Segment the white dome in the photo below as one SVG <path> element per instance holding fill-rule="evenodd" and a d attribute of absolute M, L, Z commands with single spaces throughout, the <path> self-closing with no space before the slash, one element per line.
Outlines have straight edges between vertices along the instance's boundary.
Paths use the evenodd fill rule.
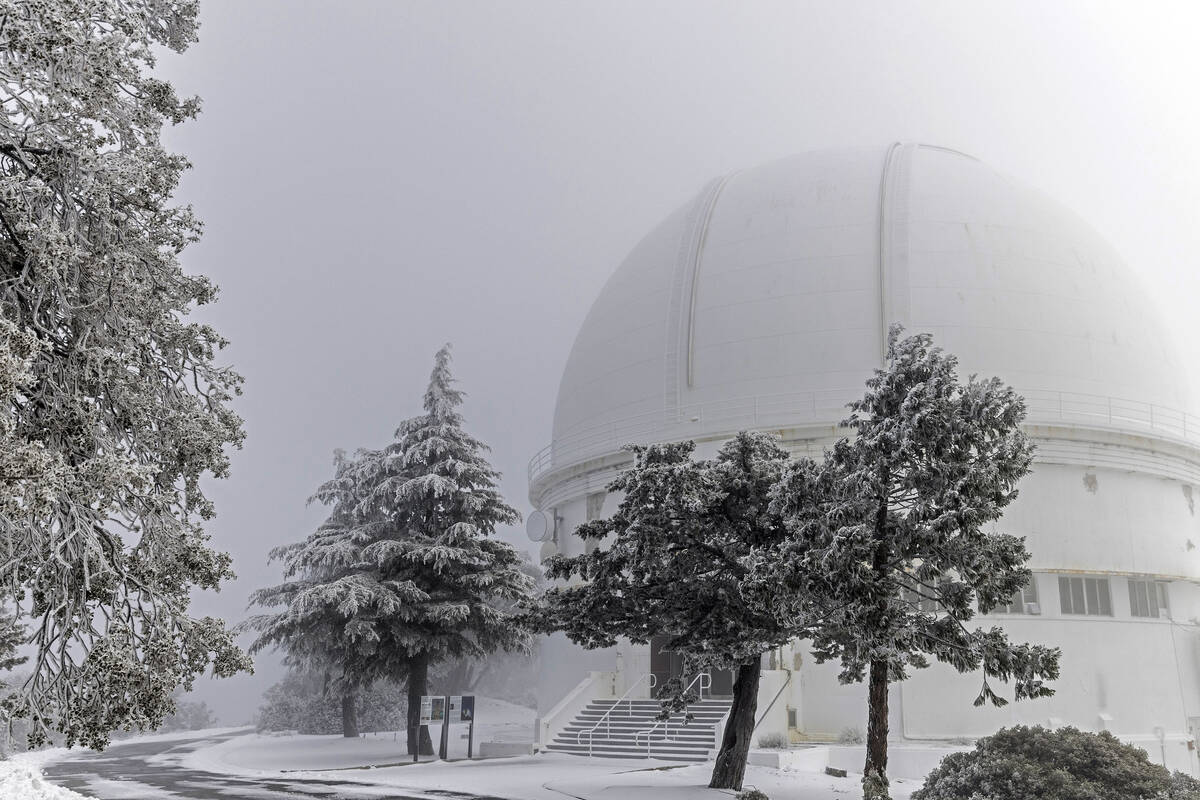
<path fill-rule="evenodd" d="M 1060 205 L 954 150 L 909 143 L 882 149 L 806 153 L 712 181 L 690 204 L 671 215 L 638 244 L 598 296 L 575 341 L 560 385 L 551 446 L 534 460 L 532 476 L 615 451 L 626 442 L 721 435 L 740 428 L 835 424 L 846 415 L 845 403 L 861 393 L 864 379 L 880 364 L 887 324 L 900 321 L 909 331 L 933 333 L 935 343 L 960 356 L 962 374 L 998 375 L 1028 397 L 1031 422 L 1061 420 L 1188 440 L 1200 431 L 1200 421 L 1180 413 L 1191 407 L 1174 347 L 1131 271 L 1099 234 Z"/>

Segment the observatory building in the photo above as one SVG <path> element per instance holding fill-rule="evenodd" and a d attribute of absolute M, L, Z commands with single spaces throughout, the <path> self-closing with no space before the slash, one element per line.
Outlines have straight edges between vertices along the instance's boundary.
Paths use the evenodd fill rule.
<path fill-rule="evenodd" d="M 896 144 L 882 149 L 811 152 L 715 179 L 638 243 L 595 300 L 570 353 L 558 395 L 551 442 L 529 465 L 530 535 L 542 542 L 542 554 L 581 552 L 576 525 L 614 512 L 619 498 L 604 489 L 630 459 L 624 444 L 693 439 L 704 457 L 741 428 L 776 432 L 793 452 L 818 457 L 841 433 L 837 425 L 882 359 L 889 323 L 933 335 L 935 343 L 960 357 L 960 375 L 999 376 L 1027 399 L 1026 431 L 1037 446 L 1035 466 L 996 529 L 1025 537 L 1035 579 L 1013 602 L 982 621 L 1005 626 L 1013 639 L 1061 646 L 1063 654 L 1055 696 L 996 708 L 972 706 L 981 677 L 936 664 L 891 687 L 891 734 L 895 739 L 921 741 L 983 736 L 1009 724 L 1072 725 L 1134 741 L 1171 767 L 1200 773 L 1189 742 L 1200 723 L 1200 426 L 1170 337 L 1131 270 L 1096 231 L 1062 206 L 961 152 L 923 144 Z M 679 664 L 654 644 L 585 652 L 557 635 L 543 647 L 539 734 L 541 744 L 566 749 L 615 698 L 647 698 Z M 780 731 L 795 741 L 828 741 L 849 728 L 866 729 L 865 685 L 839 685 L 837 664 L 818 665 L 799 642 L 765 656 L 756 735 Z M 595 739 L 610 754 L 625 752 L 615 734 Z M 728 679 L 715 674 L 705 696 L 728 692 Z"/>

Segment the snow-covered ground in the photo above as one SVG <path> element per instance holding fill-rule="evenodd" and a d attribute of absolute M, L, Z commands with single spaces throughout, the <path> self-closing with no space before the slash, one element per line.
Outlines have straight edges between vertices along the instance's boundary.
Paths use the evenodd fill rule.
<path fill-rule="evenodd" d="M 285 774 L 309 779 L 353 781 L 355 791 L 364 792 L 366 783 L 382 797 L 397 793 L 434 796 L 447 791 L 526 800 L 642 800 L 728 798 L 733 792 L 707 789 L 712 763 L 689 765 L 653 760 L 591 759 L 557 753 L 546 753 L 533 756 L 458 762 L 429 762 L 363 769 L 311 770 L 282 772 L 248 767 L 248 758 L 237 758 L 239 774 L 263 777 Z M 773 800 L 831 800 L 843 793 L 849 800 L 862 792 L 857 774 L 838 779 L 821 773 L 749 766 L 744 786 L 759 788 Z M 258 747 L 241 737 L 208 750 L 220 749 L 223 754 L 187 758 L 192 766 L 234 765 L 227 753 L 245 745 L 276 762 L 297 763 L 314 750 L 296 747 L 293 756 L 281 757 L 280 751 Z M 893 799 L 906 800 L 920 783 L 912 780 L 893 780 Z"/>
<path fill-rule="evenodd" d="M 83 796 L 73 791 L 50 784 L 42 776 L 37 764 L 31 764 L 19 759 L 0 760 L 0 800 L 88 800 Z"/>
<path fill-rule="evenodd" d="M 89 800 L 81 794 L 49 783 L 42 777 L 41 766 L 47 762 L 62 760 L 82 751 L 78 749 L 73 750 L 62 747 L 15 753 L 9 760 L 0 760 L 0 800 Z M 203 731 L 185 731 L 166 734 L 141 734 L 114 740 L 114 745 L 152 741 L 165 741 L 190 738 L 208 734 L 212 735 L 234 732 L 239 728 L 216 728 Z"/>
<path fill-rule="evenodd" d="M 251 734 L 210 746 L 179 757 L 179 763 L 187 768 L 219 773 L 253 776 L 276 772 L 370 768 L 407 762 L 405 732 L 375 733 L 348 739 L 339 735 L 301 735 Z M 532 709 L 499 700 L 481 697 L 476 700 L 474 747 L 477 754 L 482 742 L 532 743 L 536 713 Z M 467 758 L 467 725 L 451 726 L 448 742 L 450 758 Z M 441 727 L 431 726 L 430 731 L 436 746 Z M 159 759 L 177 758 L 170 754 Z"/>
<path fill-rule="evenodd" d="M 734 792 L 707 789 L 712 763 L 690 765 L 654 760 L 589 759 L 558 753 L 465 761 L 466 742 L 457 737 L 465 728 L 452 728 L 450 756 L 465 760 L 412 764 L 405 753 L 404 735 L 382 734 L 349 739 L 338 736 L 262 735 L 247 731 L 231 736 L 229 728 L 211 733 L 227 735 L 187 746 L 164 748 L 161 754 L 142 758 L 151 768 L 162 770 L 180 769 L 269 782 L 288 779 L 342 782 L 357 796 L 444 797 L 446 792 L 525 800 L 695 800 L 729 798 Z M 831 777 L 815 768 L 778 768 L 752 765 L 747 768 L 745 786 L 761 789 L 773 800 L 850 800 L 861 793 L 859 776 Z M 71 756 L 72 752 L 59 749 L 19 755 L 14 760 L 0 763 L 0 800 L 79 800 L 83 796 L 45 783 L 38 772 L 38 764 Z M 528 742 L 532 737 L 533 711 L 511 704 L 480 698 L 477 710 L 476 741 Z M 140 785 L 110 786 L 115 781 L 88 782 L 88 790 L 115 797 L 150 797 Z M 895 800 L 907 800 L 921 781 L 893 779 L 892 795 Z M 841 763 L 859 758 L 848 751 L 829 759 Z M 180 735 L 139 738 L 170 741 Z"/>
<path fill-rule="evenodd" d="M 287 777 L 353 782 L 355 792 L 376 791 L 383 797 L 400 791 L 413 796 L 451 792 L 528 800 L 658 800 L 662 798 L 728 798 L 732 792 L 707 789 L 712 763 L 682 766 L 677 762 L 650 760 L 589 759 L 557 753 L 471 761 L 409 763 L 402 733 L 346 739 L 338 736 L 266 735 L 249 734 L 212 744 L 188 753 L 169 753 L 156 758 L 161 764 L 172 761 L 187 769 L 258 778 Z M 762 789 L 773 800 L 830 800 L 842 794 L 851 799 L 861 792 L 858 775 L 838 779 L 817 771 L 749 766 L 745 786 Z M 480 698 L 477 710 L 476 741 L 530 741 L 533 728 L 533 711 L 511 704 Z M 893 780 L 894 800 L 906 800 L 920 782 L 913 780 Z M 465 757 L 465 742 L 457 737 L 466 729 L 454 727 L 450 739 L 450 757 Z M 436 740 L 438 728 L 430 730 Z"/>

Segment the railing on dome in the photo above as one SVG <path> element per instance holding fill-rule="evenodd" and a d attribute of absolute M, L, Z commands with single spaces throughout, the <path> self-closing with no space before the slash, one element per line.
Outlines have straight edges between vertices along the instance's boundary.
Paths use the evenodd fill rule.
<path fill-rule="evenodd" d="M 861 388 L 754 396 L 684 406 L 671 421 L 661 412 L 646 413 L 571 431 L 537 453 L 529 462 L 528 473 L 530 484 L 556 467 L 579 462 L 584 456 L 598 455 L 629 443 L 670 440 L 688 438 L 690 426 L 706 421 L 705 433 L 715 433 L 714 422 L 731 432 L 743 428 L 799 425 L 835 422 L 849 415 L 845 405 L 861 395 Z M 1027 424 L 1070 422 L 1128 430 L 1145 430 L 1194 443 L 1200 444 L 1200 416 L 1143 402 L 1106 396 L 1043 390 L 1024 391 L 1027 410 Z"/>

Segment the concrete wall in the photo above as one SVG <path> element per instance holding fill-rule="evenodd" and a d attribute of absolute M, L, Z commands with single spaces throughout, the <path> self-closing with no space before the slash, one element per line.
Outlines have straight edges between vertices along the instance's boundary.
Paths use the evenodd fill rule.
<path fill-rule="evenodd" d="M 1196 514 L 1200 490 L 1193 495 L 1192 483 L 1146 472 L 1136 472 L 1108 467 L 1040 462 L 1019 487 L 1020 494 L 995 527 L 1005 532 L 1025 536 L 1033 569 L 1156 574 L 1200 579 L 1200 518 Z"/>

